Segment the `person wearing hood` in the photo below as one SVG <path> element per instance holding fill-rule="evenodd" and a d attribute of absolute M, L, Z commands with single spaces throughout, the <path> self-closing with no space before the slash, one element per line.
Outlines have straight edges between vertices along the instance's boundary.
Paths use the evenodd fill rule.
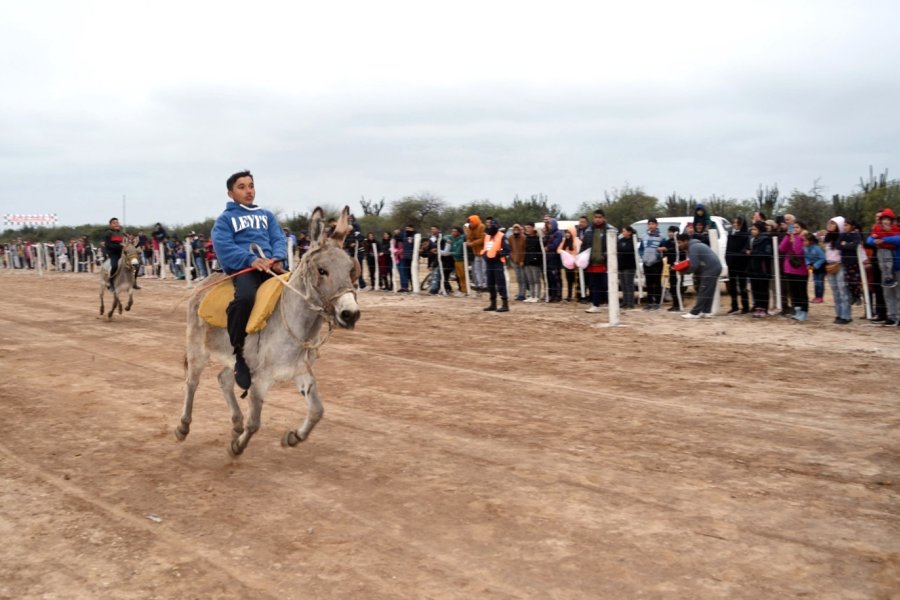
<path fill-rule="evenodd" d="M 846 279 L 845 248 L 852 247 L 854 261 L 857 244 L 853 244 L 853 239 L 844 232 L 845 220 L 842 216 L 836 216 L 827 223 L 823 239 L 825 248 L 826 272 L 826 278 L 833 293 L 835 316 L 834 324 L 846 325 L 852 321 L 850 297 Z"/>
<path fill-rule="evenodd" d="M 606 222 L 605 213 L 602 209 L 596 209 L 593 214 L 592 224 L 585 230 L 581 252 L 590 251 L 590 257 L 588 266 L 585 270 L 588 281 L 591 306 L 584 312 L 593 313 L 601 312 L 601 305 L 608 303 L 607 245 L 606 237 L 608 231 L 616 231 L 613 227 Z"/>
<path fill-rule="evenodd" d="M 687 259 L 675 265 L 674 269 L 693 274 L 697 296 L 695 304 L 689 312 L 682 315 L 685 319 L 713 318 L 712 308 L 715 292 L 722 266 L 717 254 L 708 246 L 686 234 L 678 234 L 677 239 L 679 250 L 687 254 Z"/>
<path fill-rule="evenodd" d="M 483 253 L 485 234 L 485 226 L 478 215 L 472 215 L 468 217 L 466 228 L 466 244 L 472 252 L 474 256 L 472 268 L 472 279 L 471 288 L 477 291 L 483 291 L 487 288 L 486 277 L 486 267 Z"/>
<path fill-rule="evenodd" d="M 561 278 L 562 262 L 558 252 L 560 247 L 563 243 L 564 235 L 559 229 L 557 219 L 549 218 L 545 223 L 545 235 L 543 240 L 546 258 L 548 302 L 553 303 L 561 302 L 562 296 L 562 282 Z"/>
<path fill-rule="evenodd" d="M 741 216 L 736 216 L 732 222 L 733 228 L 727 239 L 726 252 L 726 261 L 729 277 L 727 288 L 731 301 L 731 308 L 728 314 L 746 314 L 750 312 L 747 276 L 747 251 L 750 241 L 750 235 L 746 220 Z M 740 310 L 738 303 L 740 298 Z"/>
<path fill-rule="evenodd" d="M 490 297 L 490 305 L 484 308 L 484 311 L 509 312 L 507 288 L 504 269 L 506 258 L 510 253 L 510 247 L 505 235 L 500 230 L 499 225 L 495 220 L 490 219 L 486 228 L 481 254 L 485 259 L 487 287 Z M 502 304 L 498 309 L 497 302 L 498 293 Z"/>
<path fill-rule="evenodd" d="M 243 348 L 246 335 L 246 326 L 255 301 L 257 289 L 270 276 L 264 271 L 271 270 L 278 274 L 285 273 L 280 262 L 287 258 L 287 243 L 282 229 L 273 213 L 254 204 L 255 196 L 254 178 L 249 170 L 232 174 L 225 183 L 231 200 L 214 224 L 211 236 L 218 261 L 227 276 L 249 268 L 253 269 L 233 278 L 235 296 L 227 308 L 227 329 L 235 357 L 234 375 L 236 383 L 245 390 L 251 386 L 251 372 L 243 356 Z M 253 244 L 258 245 L 266 258 L 260 256 L 250 249 Z"/>
<path fill-rule="evenodd" d="M 693 220 L 694 230 L 698 232 L 696 225 L 699 223 L 703 223 L 703 231 L 708 232 L 710 227 L 712 226 L 712 220 L 706 209 L 705 205 L 701 203 L 698 203 L 695 208 Z"/>

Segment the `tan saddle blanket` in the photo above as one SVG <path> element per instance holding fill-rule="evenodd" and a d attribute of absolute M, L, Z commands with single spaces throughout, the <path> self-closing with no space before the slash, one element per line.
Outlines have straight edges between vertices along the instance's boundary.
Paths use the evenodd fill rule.
<path fill-rule="evenodd" d="M 234 284 L 230 278 L 214 286 L 204 297 L 201 301 L 198 310 L 199 316 L 212 326 L 222 328 L 227 326 L 226 308 L 234 298 Z M 283 292 L 283 286 L 273 277 L 266 281 L 258 288 L 253 308 L 246 329 L 247 333 L 254 333 L 264 329 Z M 291 274 L 277 276 L 286 282 Z"/>

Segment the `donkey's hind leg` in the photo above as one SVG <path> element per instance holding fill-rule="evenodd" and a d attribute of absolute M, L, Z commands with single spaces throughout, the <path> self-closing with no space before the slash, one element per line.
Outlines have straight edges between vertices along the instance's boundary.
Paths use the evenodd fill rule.
<path fill-rule="evenodd" d="M 207 364 L 208 354 L 200 348 L 199 353 L 185 359 L 185 379 L 186 385 L 183 411 L 179 425 L 175 429 L 175 436 L 179 441 L 183 441 L 189 433 L 192 419 L 192 407 L 195 393 L 199 383 L 200 377 Z"/>
<path fill-rule="evenodd" d="M 102 316 L 105 312 L 105 308 L 104 299 L 106 286 L 101 282 L 100 292 L 99 297 L 100 295 L 100 310 L 99 314 Z"/>
<path fill-rule="evenodd" d="M 322 417 L 324 413 L 324 408 L 319 398 L 315 378 L 310 372 L 294 377 L 294 381 L 301 395 L 306 397 L 308 408 L 308 413 L 300 429 L 287 431 L 282 438 L 282 445 L 292 447 L 305 440 Z"/>

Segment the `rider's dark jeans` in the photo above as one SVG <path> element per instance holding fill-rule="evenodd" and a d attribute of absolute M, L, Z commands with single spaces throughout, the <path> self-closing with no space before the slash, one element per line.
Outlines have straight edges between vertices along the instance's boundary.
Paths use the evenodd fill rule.
<path fill-rule="evenodd" d="M 261 271 L 254 270 L 237 276 L 233 280 L 235 291 L 235 297 L 226 309 L 227 319 L 227 328 L 230 340 L 236 355 L 242 352 L 246 335 L 246 328 L 255 300 L 257 290 L 262 283 L 271 276 Z"/>

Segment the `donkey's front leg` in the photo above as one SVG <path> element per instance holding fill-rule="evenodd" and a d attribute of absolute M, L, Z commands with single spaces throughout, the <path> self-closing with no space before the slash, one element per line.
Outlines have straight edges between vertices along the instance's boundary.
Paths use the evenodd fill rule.
<path fill-rule="evenodd" d="M 131 308 L 133 304 L 133 287 L 129 287 L 128 294 L 128 301 L 126 306 L 125 307 L 125 311 L 130 311 Z"/>
<path fill-rule="evenodd" d="M 189 349 L 189 353 L 193 350 L 195 354 L 192 359 L 190 353 L 186 360 L 186 370 L 185 383 L 186 387 L 183 410 L 179 425 L 175 429 L 175 436 L 179 441 L 183 441 L 189 433 L 192 419 L 192 409 L 195 393 L 198 386 L 201 374 L 206 366 L 208 358 L 208 353 L 201 347 L 193 349 Z"/>
<path fill-rule="evenodd" d="M 101 317 L 105 311 L 104 299 L 106 286 L 101 282 L 100 291 L 100 313 Z"/>
<path fill-rule="evenodd" d="M 244 417 L 234 392 L 235 381 L 234 376 L 233 369 L 229 367 L 225 367 L 219 373 L 217 377 L 220 387 L 231 412 L 232 430 L 232 440 L 236 440 L 244 431 Z"/>
<path fill-rule="evenodd" d="M 295 377 L 294 381 L 301 395 L 306 397 L 308 408 L 308 413 L 301 427 L 296 430 L 291 430 L 285 433 L 282 439 L 282 445 L 287 446 L 294 447 L 300 442 L 305 440 L 322 417 L 324 413 L 324 409 L 317 392 L 317 385 L 313 373 L 305 373 Z"/>

